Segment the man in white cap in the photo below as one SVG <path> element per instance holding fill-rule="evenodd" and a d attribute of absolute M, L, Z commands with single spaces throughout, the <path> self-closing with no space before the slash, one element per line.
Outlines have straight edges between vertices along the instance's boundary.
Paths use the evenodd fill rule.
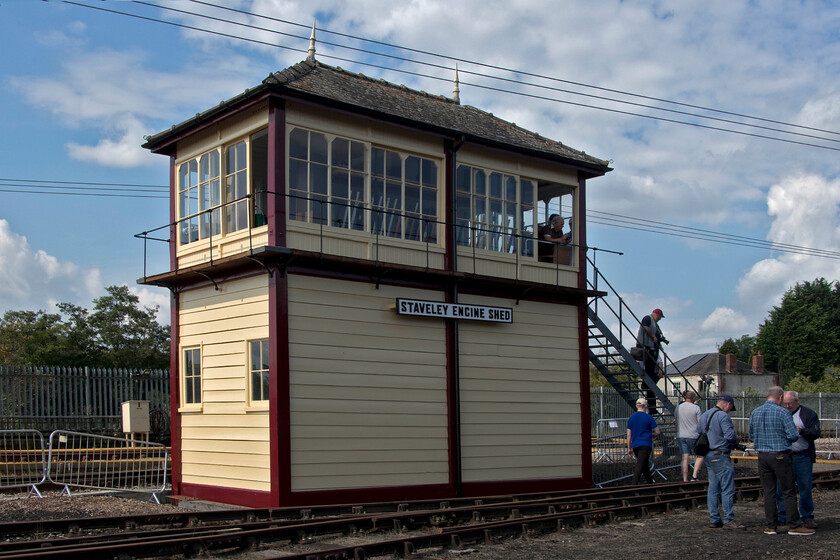
<path fill-rule="evenodd" d="M 648 483 L 653 483 L 653 478 L 650 471 L 650 460 L 653 444 L 653 435 L 659 436 L 661 432 L 653 417 L 646 412 L 648 400 L 644 397 L 639 397 L 636 402 L 637 411 L 627 421 L 627 435 L 628 455 L 635 455 L 637 460 L 632 481 L 633 485 L 637 485 L 642 474 Z"/>

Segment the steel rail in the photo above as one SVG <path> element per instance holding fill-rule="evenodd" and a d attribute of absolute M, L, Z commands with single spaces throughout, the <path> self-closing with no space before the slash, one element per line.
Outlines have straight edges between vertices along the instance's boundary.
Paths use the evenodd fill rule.
<path fill-rule="evenodd" d="M 655 485 L 570 494 L 562 497 L 531 496 L 529 500 L 508 500 L 485 503 L 481 500 L 471 500 L 472 504 L 454 508 L 449 507 L 426 510 L 404 511 L 377 515 L 361 514 L 326 520 L 311 519 L 260 521 L 233 526 L 181 528 L 168 533 L 128 535 L 122 534 L 119 542 L 82 540 L 73 545 L 62 539 L 55 539 L 0 554 L 0 558 L 86 557 L 90 560 L 125 555 L 137 557 L 167 554 L 196 554 L 210 549 L 247 548 L 268 541 L 310 542 L 318 536 L 361 532 L 423 530 L 433 529 L 435 533 L 376 542 L 297 555 L 282 554 L 287 559 L 355 558 L 389 554 L 402 554 L 416 549 L 458 546 L 463 542 L 488 542 L 496 535 L 511 535 L 554 530 L 567 526 L 601 522 L 624 516 L 637 517 L 678 507 L 694 507 L 705 498 L 706 490 L 704 482 Z M 738 478 L 738 498 L 754 497 L 762 493 L 757 477 Z M 832 472 L 815 475 L 815 486 L 840 488 L 840 473 Z"/>

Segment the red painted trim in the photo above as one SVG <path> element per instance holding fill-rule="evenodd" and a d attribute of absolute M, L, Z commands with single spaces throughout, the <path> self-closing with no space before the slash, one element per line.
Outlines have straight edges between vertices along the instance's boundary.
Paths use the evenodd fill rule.
<path fill-rule="evenodd" d="M 474 496 L 507 495 L 511 494 L 534 493 L 578 489 L 591 487 L 591 478 L 581 478 L 526 480 L 481 482 L 463 483 L 463 493 L 465 497 Z"/>
<path fill-rule="evenodd" d="M 458 425 L 460 419 L 459 404 L 459 392 L 457 380 L 458 373 L 457 368 L 458 359 L 455 341 L 455 321 L 451 319 L 445 319 L 445 337 L 446 398 L 447 416 L 447 421 L 449 485 L 452 495 L 456 495 L 460 479 L 460 432 Z M 453 298 L 451 290 L 446 290 L 446 302 L 452 302 Z"/>
<path fill-rule="evenodd" d="M 171 477 L 172 493 L 180 493 L 181 465 L 181 417 L 178 411 L 180 407 L 180 388 L 179 317 L 179 293 L 172 291 L 170 301 L 171 312 L 170 343 L 170 403 L 171 469 Z"/>
<path fill-rule="evenodd" d="M 591 486 L 592 476 L 591 430 L 591 404 L 590 400 L 588 328 L 587 301 L 578 303 L 579 360 L 580 367 L 581 435 L 581 451 L 582 476 Z M 580 242 L 580 248 L 586 247 L 586 182 L 584 178 L 579 178 L 578 222 Z M 582 248 L 578 253 L 579 272 L 578 277 L 578 288 L 586 289 L 587 275 L 587 260 Z"/>
<path fill-rule="evenodd" d="M 269 280 L 269 344 L 271 381 L 269 392 L 270 424 L 270 435 L 271 495 L 274 506 L 289 503 L 291 490 L 291 432 L 290 393 L 289 333 L 288 300 L 288 280 L 285 271 L 275 269 Z"/>
<path fill-rule="evenodd" d="M 578 307 L 579 351 L 580 375 L 581 452 L 582 476 L 591 486 L 592 476 L 591 430 L 591 412 L 589 370 L 588 321 L 586 304 L 582 303 Z"/>
<path fill-rule="evenodd" d="M 285 132 L 286 126 L 284 101 L 273 98 L 269 100 L 268 149 L 268 190 L 277 194 L 268 194 L 268 245 L 280 247 L 286 246 L 286 199 L 284 195 L 286 191 L 286 179 Z"/>
<path fill-rule="evenodd" d="M 231 504 L 257 508 L 267 508 L 276 506 L 271 499 L 271 493 L 258 491 L 205 485 L 189 483 L 185 483 L 181 485 L 180 491 L 173 498 L 177 500 L 178 496 L 181 496 L 227 504 Z M 173 487 L 173 495 L 176 493 Z"/>
<path fill-rule="evenodd" d="M 178 229 L 176 223 L 176 206 L 178 191 L 176 180 L 177 175 L 175 162 L 176 154 L 173 154 L 170 158 L 170 210 L 169 214 L 170 218 L 169 238 L 170 260 L 170 271 L 174 271 L 178 269 L 177 249 L 178 245 L 177 234 Z"/>
<path fill-rule="evenodd" d="M 425 485 L 419 486 L 389 487 L 335 490 L 304 492 L 296 492 L 291 495 L 291 502 L 287 505 L 314 505 L 369 502 L 405 501 L 414 500 L 444 499 L 452 496 L 448 485 Z"/>
<path fill-rule="evenodd" d="M 582 289 L 586 289 L 587 285 L 587 268 L 586 249 L 587 245 L 586 226 L 586 182 L 584 178 L 579 178 L 578 199 L 578 213 L 577 217 L 578 237 L 578 249 L 577 253 L 578 257 L 578 288 Z"/>
<path fill-rule="evenodd" d="M 454 193 L 453 158 L 453 151 L 454 145 L 452 140 L 448 139 L 444 141 L 444 146 L 445 164 L 444 162 L 445 173 L 443 193 L 444 199 L 444 222 L 445 224 L 443 238 L 445 252 L 444 257 L 444 270 L 451 271 L 454 265 L 456 248 L 454 242 L 454 206 L 453 202 Z"/>

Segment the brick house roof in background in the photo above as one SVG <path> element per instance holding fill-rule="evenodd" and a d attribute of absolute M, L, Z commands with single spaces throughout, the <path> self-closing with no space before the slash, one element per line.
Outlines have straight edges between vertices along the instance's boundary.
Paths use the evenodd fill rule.
<path fill-rule="evenodd" d="M 751 365 L 741 361 L 736 361 L 736 372 L 728 371 L 726 365 L 726 355 L 718 353 L 708 353 L 691 355 L 675 362 L 674 364 L 679 371 L 684 375 L 692 376 L 701 375 L 737 374 L 742 375 L 775 375 L 770 371 L 761 372 L 757 372 L 753 370 Z"/>
<path fill-rule="evenodd" d="M 255 87 L 163 132 L 148 138 L 144 147 L 160 152 L 194 127 L 199 126 L 253 99 L 273 93 L 327 105 L 350 112 L 363 114 L 378 119 L 423 129 L 443 135 L 526 154 L 555 160 L 577 167 L 593 176 L 603 175 L 611 170 L 608 162 L 542 136 L 468 105 L 461 105 L 450 98 L 430 94 L 313 61 L 303 61 L 267 77 L 260 86 Z"/>

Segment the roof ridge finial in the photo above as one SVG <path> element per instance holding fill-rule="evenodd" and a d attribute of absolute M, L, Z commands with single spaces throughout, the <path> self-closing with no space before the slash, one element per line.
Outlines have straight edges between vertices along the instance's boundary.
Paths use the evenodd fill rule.
<path fill-rule="evenodd" d="M 313 20 L 313 24 L 309 42 L 309 47 L 307 52 L 307 56 L 306 61 L 315 63 L 315 51 L 316 53 L 315 44 L 316 38 L 315 34 L 316 24 L 316 20 Z"/>
<path fill-rule="evenodd" d="M 460 93 L 459 82 L 458 65 L 456 62 L 455 68 L 455 72 L 453 92 L 453 101 L 458 104 L 460 104 Z"/>

